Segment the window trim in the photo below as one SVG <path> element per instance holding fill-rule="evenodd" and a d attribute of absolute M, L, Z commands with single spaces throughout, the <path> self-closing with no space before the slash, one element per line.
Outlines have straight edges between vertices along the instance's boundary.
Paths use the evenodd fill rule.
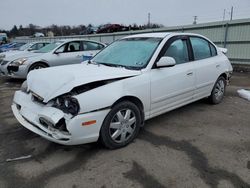
<path fill-rule="evenodd" d="M 157 68 L 156 64 L 165 53 L 167 49 L 168 49 L 171 44 L 177 40 L 186 40 L 188 55 L 189 61 L 185 63 L 190 63 L 192 60 L 193 55 L 192 55 L 191 51 L 192 53 L 191 45 L 189 39 L 187 35 L 177 35 L 179 36 L 174 36 L 168 39 L 162 48 L 155 61 L 151 69 L 157 69 Z M 178 65 L 177 63 L 176 65 Z"/>
<path fill-rule="evenodd" d="M 84 51 L 94 51 L 92 50 L 84 50 L 84 44 L 85 42 L 94 43 L 98 45 L 98 46 L 102 46 L 102 48 L 100 49 L 95 49 L 97 50 L 101 50 L 105 48 L 105 45 L 102 44 L 94 41 L 81 41 L 81 50 Z"/>
<path fill-rule="evenodd" d="M 198 61 L 214 57 L 218 55 L 217 49 L 215 45 L 205 38 L 201 37 L 202 36 L 189 35 L 188 38 L 190 45 L 191 48 L 190 48 L 192 56 L 192 61 Z M 199 38 L 204 40 L 208 43 L 210 54 L 211 56 L 206 58 L 195 60 L 193 48 L 191 41 L 191 38 Z M 212 54 L 211 45 L 214 47 L 215 51 L 215 55 L 213 56 Z"/>

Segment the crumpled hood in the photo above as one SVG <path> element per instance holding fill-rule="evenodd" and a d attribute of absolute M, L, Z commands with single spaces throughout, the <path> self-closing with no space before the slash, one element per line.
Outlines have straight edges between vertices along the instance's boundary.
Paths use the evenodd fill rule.
<path fill-rule="evenodd" d="M 41 55 L 41 53 L 36 53 L 24 51 L 20 51 L 13 54 L 11 53 L 6 53 L 6 55 L 4 59 L 5 60 L 10 62 L 20 58 L 28 58 Z"/>
<path fill-rule="evenodd" d="M 109 67 L 104 65 L 84 64 L 75 64 L 77 65 L 58 66 L 44 69 L 36 70 L 31 71 L 27 76 L 28 90 L 30 90 L 39 96 L 43 98 L 43 102 L 47 102 L 52 99 L 67 92 L 71 91 L 74 87 L 93 82 L 103 80 L 134 76 L 141 74 L 141 71 L 135 70 L 130 70 L 123 68 L 113 67 Z"/>

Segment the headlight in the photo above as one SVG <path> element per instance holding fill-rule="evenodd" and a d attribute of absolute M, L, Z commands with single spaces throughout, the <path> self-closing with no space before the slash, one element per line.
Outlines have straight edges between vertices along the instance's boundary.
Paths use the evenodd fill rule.
<path fill-rule="evenodd" d="M 59 97 L 55 100 L 54 107 L 56 107 L 62 110 L 63 112 L 72 114 L 73 115 L 77 115 L 80 109 L 79 103 L 78 103 L 77 99 L 74 98 L 69 96 L 65 96 L 63 97 Z"/>
<path fill-rule="evenodd" d="M 17 59 L 11 62 L 10 65 L 19 66 L 24 64 L 27 60 L 27 58 L 21 58 Z"/>
<path fill-rule="evenodd" d="M 28 89 L 27 82 L 27 81 L 24 81 L 21 86 L 21 91 L 25 92 L 26 94 Z"/>
<path fill-rule="evenodd" d="M 7 56 L 5 54 L 0 54 L 0 60 L 2 60 Z"/>

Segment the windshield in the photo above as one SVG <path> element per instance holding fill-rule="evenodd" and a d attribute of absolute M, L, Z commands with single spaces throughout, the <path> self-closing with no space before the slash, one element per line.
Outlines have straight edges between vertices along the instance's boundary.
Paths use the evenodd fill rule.
<path fill-rule="evenodd" d="M 22 46 L 26 44 L 27 43 L 21 42 L 17 42 L 19 43 L 16 43 L 10 47 L 15 48 L 19 49 L 21 46 Z"/>
<path fill-rule="evenodd" d="M 99 53 L 92 59 L 93 62 L 110 66 L 120 66 L 131 69 L 141 69 L 147 66 L 148 63 L 154 52 L 158 46 L 162 39 L 160 38 L 127 38 L 129 39 L 125 39 L 114 42 Z"/>
<path fill-rule="evenodd" d="M 33 44 L 30 43 L 26 44 L 20 47 L 18 50 L 23 51 L 29 48 L 29 47 Z"/>
<path fill-rule="evenodd" d="M 35 52 L 39 53 L 47 53 L 53 50 L 59 46 L 59 45 L 63 43 L 62 41 L 59 41 L 51 43 L 40 49 Z"/>

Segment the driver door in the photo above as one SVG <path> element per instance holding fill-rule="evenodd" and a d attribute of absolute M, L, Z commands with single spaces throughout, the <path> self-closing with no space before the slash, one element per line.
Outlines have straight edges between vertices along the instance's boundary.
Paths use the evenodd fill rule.
<path fill-rule="evenodd" d="M 64 44 L 55 51 L 52 55 L 53 56 L 52 59 L 51 57 L 49 62 L 51 66 L 65 65 L 81 63 L 82 59 L 82 57 L 83 49 L 80 41 L 72 41 Z"/>

